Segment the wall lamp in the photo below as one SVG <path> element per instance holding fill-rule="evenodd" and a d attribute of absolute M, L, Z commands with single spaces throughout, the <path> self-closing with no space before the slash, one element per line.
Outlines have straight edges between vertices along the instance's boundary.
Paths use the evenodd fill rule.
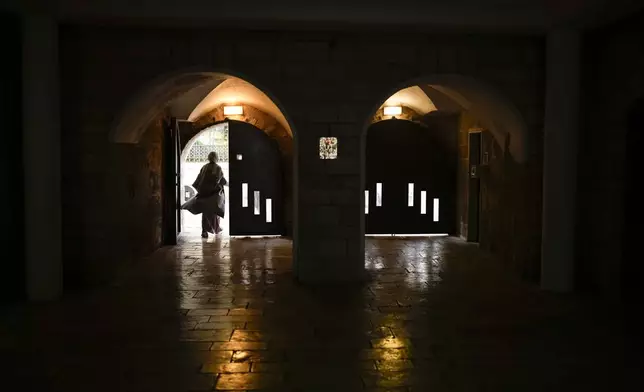
<path fill-rule="evenodd" d="M 237 105 L 233 106 L 224 106 L 223 111 L 224 111 L 224 115 L 243 115 L 243 106 Z"/>
<path fill-rule="evenodd" d="M 402 113 L 402 106 L 385 106 L 383 109 L 384 115 L 389 116 L 394 116 L 401 115 Z"/>

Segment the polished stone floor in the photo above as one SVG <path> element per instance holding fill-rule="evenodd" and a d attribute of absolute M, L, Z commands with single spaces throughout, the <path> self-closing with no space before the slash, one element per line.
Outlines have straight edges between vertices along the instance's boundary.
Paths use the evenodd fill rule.
<path fill-rule="evenodd" d="M 179 246 L 158 251 L 110 287 L 45 306 L 19 307 L 3 313 L 0 340 L 3 390 L 10 391 L 205 391 L 209 390 L 340 391 L 638 391 L 638 354 L 623 336 L 615 309 L 581 298 L 548 294 L 513 278 L 505 269 L 475 246 L 453 238 L 367 239 L 366 265 L 373 279 L 367 283 L 350 287 L 302 287 L 294 281 L 291 269 L 291 243 L 281 239 L 216 239 L 184 238 Z"/>

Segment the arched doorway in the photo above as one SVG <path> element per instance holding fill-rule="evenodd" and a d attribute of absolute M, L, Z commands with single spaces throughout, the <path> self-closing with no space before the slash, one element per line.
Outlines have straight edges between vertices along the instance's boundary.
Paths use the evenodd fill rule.
<path fill-rule="evenodd" d="M 284 207 L 285 195 L 281 154 L 277 142 L 256 126 L 242 121 L 228 120 L 211 125 L 202 130 L 187 143 L 181 154 L 182 204 L 197 193 L 191 184 L 198 174 L 201 168 L 207 161 L 208 154 L 213 151 L 217 153 L 218 161 L 228 182 L 227 191 L 226 213 L 221 223 L 223 230 L 222 234 L 234 236 L 280 236 L 286 234 L 284 220 Z M 194 234 L 202 232 L 200 218 L 184 210 L 182 214 L 182 231 Z"/>
<path fill-rule="evenodd" d="M 218 163 L 221 168 L 226 179 L 230 179 L 229 160 L 229 130 L 228 121 L 223 123 L 215 124 L 201 131 L 187 142 L 186 146 L 182 149 L 181 158 L 181 193 L 180 204 L 182 205 L 197 194 L 196 190 L 192 185 L 203 165 L 208 162 L 208 154 L 212 151 L 216 152 L 218 157 Z M 185 210 L 181 210 L 181 233 L 188 233 L 197 234 L 201 233 L 201 221 L 199 215 L 194 215 Z M 230 203 L 226 203 L 225 215 L 220 222 L 225 233 L 229 233 Z"/>
<path fill-rule="evenodd" d="M 455 220 L 456 214 L 457 141 L 455 129 L 446 129 L 429 117 L 424 123 L 394 118 L 376 122 L 369 127 L 367 138 L 365 199 L 366 235 L 427 235 L 456 234 Z M 457 127 L 455 121 L 451 127 Z"/>
<path fill-rule="evenodd" d="M 497 254 L 521 274 L 532 277 L 539 270 L 540 254 L 540 174 L 529 165 L 540 165 L 529 160 L 528 129 L 523 117 L 514 106 L 492 87 L 471 78 L 457 75 L 437 75 L 411 81 L 390 92 L 369 115 L 361 139 L 363 162 L 361 173 L 365 192 L 363 229 L 365 234 L 429 236 L 439 234 L 461 237 Z"/>
<path fill-rule="evenodd" d="M 222 167 L 233 181 L 244 176 L 236 175 L 234 166 L 248 168 L 252 163 L 257 170 L 254 175 L 263 178 L 270 178 L 271 190 L 267 188 L 266 181 L 241 180 L 240 184 L 231 184 L 227 193 L 229 217 L 239 217 L 250 210 L 250 216 L 246 220 L 255 224 L 254 228 L 249 228 L 248 224 L 235 230 L 233 221 L 224 222 L 229 234 L 244 235 L 282 235 L 295 233 L 296 217 L 295 212 L 297 193 L 293 192 L 296 178 L 293 173 L 297 165 L 293 129 L 276 101 L 262 90 L 246 80 L 228 73 L 202 72 L 191 71 L 163 78 L 146 90 L 130 103 L 115 123 L 110 135 L 112 141 L 121 144 L 138 145 L 151 130 L 151 125 L 164 118 L 166 126 L 163 132 L 165 136 L 163 153 L 166 161 L 173 161 L 167 157 L 176 153 L 170 145 L 178 144 L 176 162 L 188 166 L 180 169 L 174 164 L 164 164 L 162 203 L 163 201 L 164 231 L 173 232 L 175 240 L 163 240 L 167 244 L 175 243 L 179 231 L 190 232 L 196 228 L 197 222 L 183 214 L 176 218 L 178 206 L 190 195 L 195 167 L 203 165 L 203 152 L 196 151 L 212 148 L 219 149 Z M 237 198 L 242 199 L 242 183 L 248 186 L 248 207 L 240 205 L 243 210 L 235 212 Z M 222 135 L 225 127 L 228 137 L 215 142 L 208 141 L 209 136 Z M 262 150 L 270 151 L 271 159 L 257 153 Z M 262 220 L 264 228 L 257 228 L 258 219 Z M 255 205 L 255 196 L 258 192 L 259 205 Z M 185 227 L 180 227 L 180 221 L 184 221 Z M 194 152 L 187 162 L 190 151 Z M 262 164 L 253 161 L 256 157 Z"/>

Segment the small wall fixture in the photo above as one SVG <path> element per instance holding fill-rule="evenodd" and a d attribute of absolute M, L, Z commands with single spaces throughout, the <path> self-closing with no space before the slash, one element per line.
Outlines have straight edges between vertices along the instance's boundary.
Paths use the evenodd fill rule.
<path fill-rule="evenodd" d="M 224 115 L 243 115 L 243 106 L 235 105 L 237 106 L 224 106 L 223 111 L 224 109 Z"/>
<path fill-rule="evenodd" d="M 321 137 L 319 140 L 319 155 L 320 159 L 337 159 L 338 155 L 338 139 L 335 137 Z"/>
<path fill-rule="evenodd" d="M 388 116 L 392 116 L 401 115 L 402 113 L 402 106 L 385 106 L 383 109 L 383 111 L 384 115 Z"/>

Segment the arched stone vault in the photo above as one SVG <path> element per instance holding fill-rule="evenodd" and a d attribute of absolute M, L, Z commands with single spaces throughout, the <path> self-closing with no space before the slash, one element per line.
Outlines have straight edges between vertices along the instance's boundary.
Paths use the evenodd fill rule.
<path fill-rule="evenodd" d="M 214 73 L 196 73 L 182 73 L 165 77 L 160 79 L 141 92 L 126 104 L 120 114 L 116 116 L 116 119 L 110 131 L 109 136 L 111 142 L 131 144 L 137 144 L 149 123 L 164 112 L 174 100 L 194 89 L 207 83 L 216 83 L 224 80 L 226 75 Z"/>
<path fill-rule="evenodd" d="M 250 105 L 243 104 L 243 115 L 233 116 L 225 116 L 223 110 L 224 105 L 217 106 L 208 111 L 193 119 L 192 124 L 193 133 L 188 136 L 192 139 L 202 131 L 213 124 L 228 120 L 233 120 L 246 122 L 260 129 L 272 138 L 278 143 L 282 156 L 289 159 L 293 159 L 293 145 L 292 136 L 287 129 L 282 126 L 281 122 L 270 114 Z M 186 144 L 186 148 L 190 147 Z"/>
<path fill-rule="evenodd" d="M 220 83 L 205 97 L 201 101 L 188 116 L 188 121 L 194 121 L 217 108 L 227 105 L 234 105 L 239 104 L 248 106 L 257 109 L 275 119 L 291 136 L 292 133 L 288 122 L 281 111 L 269 97 L 259 89 L 251 84 L 239 78 L 231 77 Z"/>
<path fill-rule="evenodd" d="M 531 255 L 538 255 L 538 244 L 534 241 L 540 230 L 538 213 L 540 209 L 538 196 L 526 196 L 527 191 L 536 190 L 531 195 L 538 195 L 541 189 L 532 169 L 540 163 L 528 159 L 530 134 L 523 116 L 512 103 L 492 87 L 471 77 L 439 74 L 410 80 L 381 95 L 381 99 L 367 114 L 360 138 L 360 182 L 364 190 L 366 178 L 367 132 L 374 120 L 390 119 L 390 116 L 382 116 L 382 106 L 400 104 L 403 108 L 403 114 L 397 119 L 423 122 L 435 112 L 438 116 L 460 114 L 460 123 L 457 127 L 459 152 L 456 223 L 460 235 L 467 233 L 468 215 L 467 211 L 469 170 L 467 136 L 470 129 L 479 128 L 484 130 L 482 149 L 489 154 L 489 162 L 481 169 L 485 174 L 482 200 L 487 200 L 481 207 L 479 225 L 482 234 L 479 238 L 479 246 L 499 255 L 510 266 L 526 276 L 533 277 L 538 269 L 538 257 L 534 257 L 525 263 L 517 263 L 515 257 L 523 251 Z M 408 90 L 410 86 L 416 87 L 412 102 L 406 102 L 398 92 Z M 435 109 L 428 112 L 414 110 L 424 100 L 423 106 L 430 107 L 430 103 Z M 366 227 L 364 214 L 360 222 L 360 233 L 364 236 Z M 360 197 L 360 209 L 364 210 L 364 198 Z M 426 96 L 418 94 L 419 90 Z"/>
<path fill-rule="evenodd" d="M 410 81 L 389 93 L 379 104 L 377 110 L 388 104 L 402 104 L 416 111 L 421 115 L 430 112 L 419 108 L 432 107 L 437 110 L 452 111 L 460 110 L 469 112 L 472 117 L 476 118 L 481 127 L 488 129 L 498 142 L 503 145 L 509 136 L 509 152 L 518 163 L 523 163 L 528 157 L 528 133 L 527 126 L 522 116 L 512 103 L 496 92 L 494 88 L 472 78 L 458 75 L 433 75 Z M 364 140 L 367 127 L 373 120 L 372 113 L 362 135 Z M 427 97 L 426 102 L 422 102 L 421 91 Z"/>
<path fill-rule="evenodd" d="M 246 104 L 254 107 L 268 114 L 279 122 L 289 135 L 293 135 L 292 127 L 275 101 L 259 88 L 243 79 L 226 73 L 212 72 L 188 72 L 163 78 L 154 83 L 129 102 L 117 117 L 110 132 L 110 142 L 136 144 L 140 139 L 149 123 L 165 111 L 169 111 L 175 117 L 193 120 L 203 116 L 217 107 L 226 104 Z"/>
<path fill-rule="evenodd" d="M 278 140 L 284 156 L 290 158 L 288 164 L 285 168 L 290 174 L 285 177 L 292 180 L 287 185 L 293 192 L 287 192 L 288 213 L 292 212 L 291 218 L 293 239 L 294 269 L 298 267 L 298 193 L 294 190 L 298 189 L 298 154 L 297 135 L 295 130 L 278 100 L 267 91 L 241 75 L 227 71 L 220 72 L 191 69 L 164 76 L 150 85 L 124 105 L 123 109 L 117 116 L 109 132 L 109 140 L 114 143 L 125 144 L 137 144 L 151 124 L 158 120 L 161 116 L 170 115 L 180 119 L 198 119 L 222 108 L 224 104 L 238 104 L 247 105 L 275 120 L 275 126 L 267 124 L 273 133 L 280 133 L 282 141 Z M 257 115 L 252 118 L 257 119 L 262 116 Z M 237 99 L 225 99 L 232 96 Z"/>

